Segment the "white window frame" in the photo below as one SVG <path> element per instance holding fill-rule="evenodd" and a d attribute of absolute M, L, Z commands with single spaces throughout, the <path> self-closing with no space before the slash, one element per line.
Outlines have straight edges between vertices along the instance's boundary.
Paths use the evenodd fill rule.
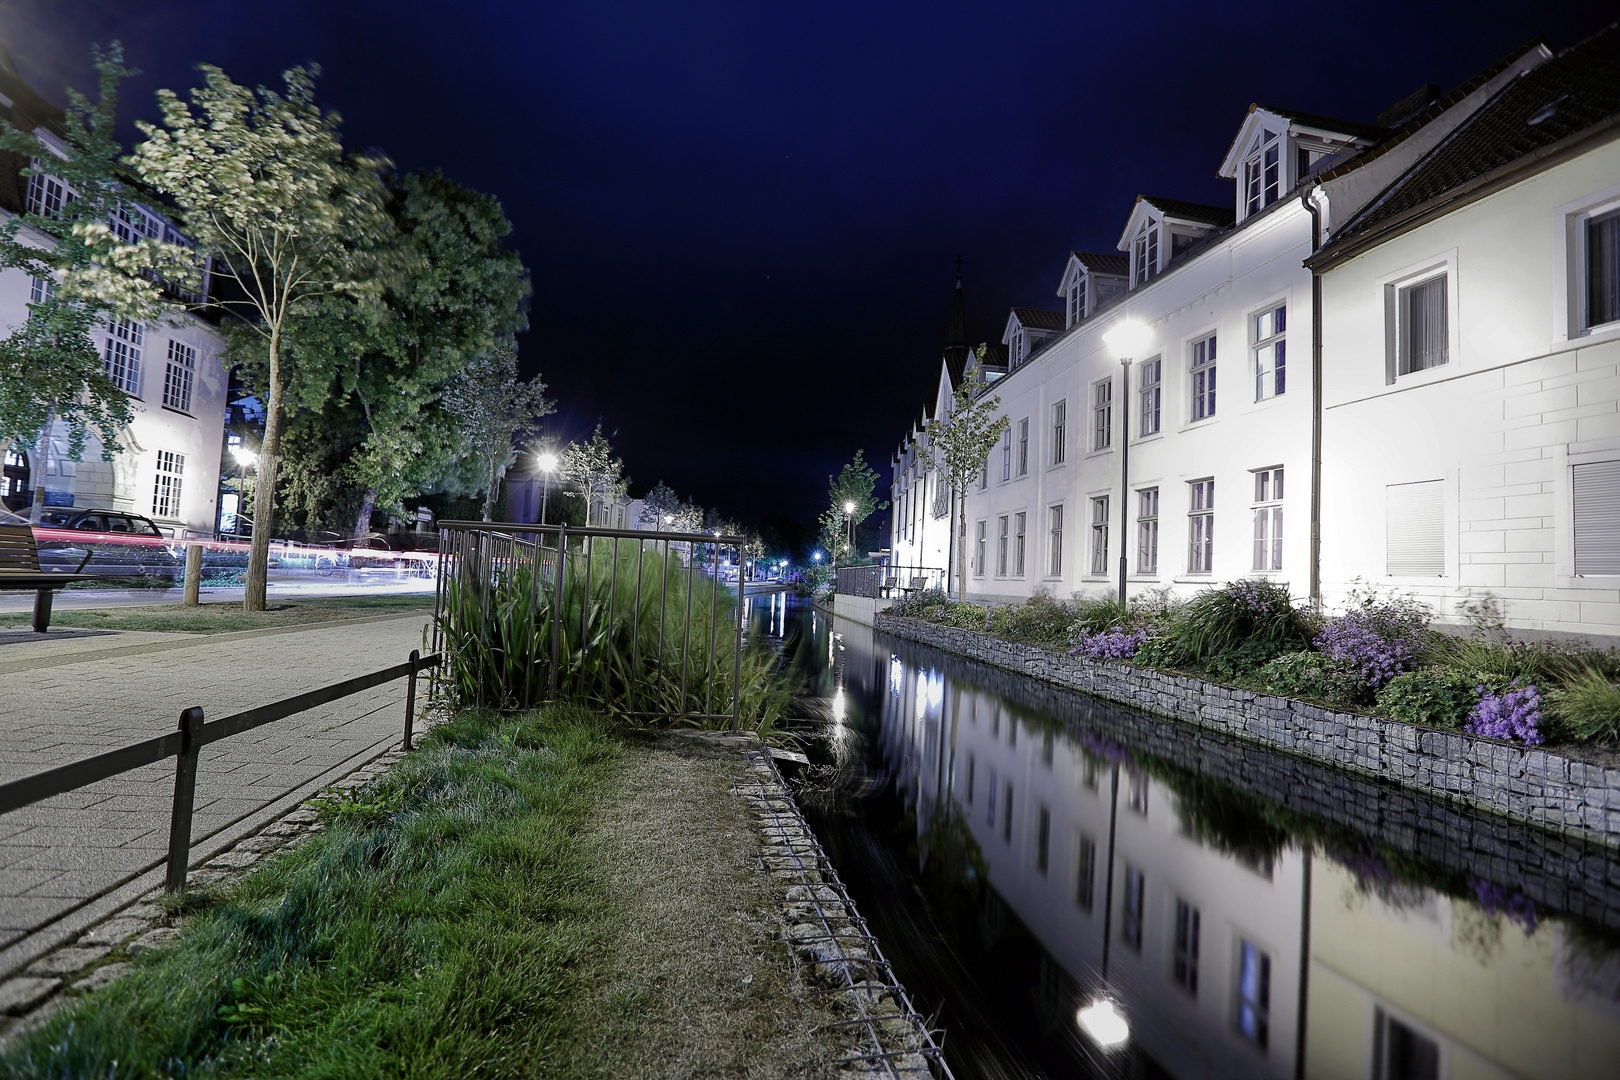
<path fill-rule="evenodd" d="M 171 338 L 168 344 L 168 355 L 163 389 L 161 397 L 163 406 L 190 415 L 196 367 L 196 349 Z"/>
<path fill-rule="evenodd" d="M 1017 476 L 1022 477 L 1028 474 L 1029 454 L 1029 417 L 1019 419 L 1018 423 L 1017 470 Z"/>
<path fill-rule="evenodd" d="M 1020 578 L 1025 577 L 1025 565 L 1027 549 L 1027 512 L 1022 511 L 1013 513 L 1014 525 L 1014 576 Z"/>
<path fill-rule="evenodd" d="M 173 451 L 158 450 L 156 456 L 151 517 L 158 519 L 176 519 L 180 517 L 185 460 L 185 455 Z"/>
<path fill-rule="evenodd" d="M 1452 523 L 1456 521 L 1455 482 L 1430 476 L 1425 476 L 1410 480 L 1385 484 L 1384 515 L 1385 555 L 1383 569 L 1385 578 L 1400 581 L 1431 583 L 1455 576 L 1453 531 L 1455 527 Z M 1438 485 L 1433 491 L 1437 492 L 1440 504 L 1441 557 L 1439 574 L 1392 573 L 1389 568 L 1389 504 L 1391 491 L 1397 488 L 1408 488 L 1430 484 Z"/>
<path fill-rule="evenodd" d="M 1217 416 L 1218 332 L 1209 332 L 1189 341 L 1187 347 L 1188 365 L 1189 409 L 1188 418 L 1191 423 L 1203 422 Z M 1201 355 L 1200 346 L 1205 346 Z"/>
<path fill-rule="evenodd" d="M 1143 438 L 1160 433 L 1162 424 L 1162 393 L 1163 389 L 1162 370 L 1162 356 L 1154 356 L 1140 364 L 1141 378 L 1138 394 L 1140 408 L 1138 438 Z"/>
<path fill-rule="evenodd" d="M 1213 573 L 1213 530 L 1215 481 L 1212 476 L 1186 482 L 1189 501 L 1188 522 L 1188 550 L 1187 573 L 1191 575 L 1207 575 Z"/>
<path fill-rule="evenodd" d="M 1067 299 L 1067 325 L 1071 327 L 1086 318 L 1086 274 L 1081 272 L 1076 274 L 1070 284 Z"/>
<path fill-rule="evenodd" d="M 142 387 L 144 340 L 146 328 L 143 322 L 114 316 L 107 325 L 103 357 L 105 374 L 121 389 L 133 397 L 140 398 Z"/>
<path fill-rule="evenodd" d="M 1243 195 L 1246 219 L 1278 201 L 1287 189 L 1285 170 L 1287 133 L 1263 129 L 1257 137 L 1257 144 L 1245 158 L 1243 169 Z M 1275 154 L 1275 160 L 1267 161 L 1268 151 Z"/>
<path fill-rule="evenodd" d="M 1283 395 L 1286 389 L 1287 300 L 1279 300 L 1250 313 L 1247 320 L 1253 371 L 1255 382 L 1255 401 L 1259 402 Z M 1283 328 L 1279 330 L 1276 326 L 1277 321 L 1282 321 Z"/>
<path fill-rule="evenodd" d="M 1620 588 L 1620 574 L 1576 574 L 1574 471 L 1579 466 L 1620 461 L 1620 437 L 1573 444 L 1556 444 L 1552 447 L 1554 468 L 1555 558 L 1556 581 L 1559 588 Z"/>
<path fill-rule="evenodd" d="M 1385 384 L 1407 386 L 1450 377 L 1461 372 L 1459 301 L 1461 289 L 1458 271 L 1457 249 L 1453 248 L 1383 276 L 1376 280 L 1385 321 Z M 1400 354 L 1399 299 L 1401 290 L 1424 282 L 1442 274 L 1446 276 L 1447 359 L 1444 364 L 1398 375 Z"/>
<path fill-rule="evenodd" d="M 1001 578 L 1007 577 L 1010 532 L 1009 527 L 1010 515 L 999 515 L 998 520 L 998 548 L 996 577 Z"/>
<path fill-rule="evenodd" d="M 1003 456 L 1001 482 L 1006 482 L 1011 479 L 1012 457 L 1012 428 L 1010 424 L 1003 432 L 1002 447 Z"/>
<path fill-rule="evenodd" d="M 1160 511 L 1160 488 L 1156 487 L 1137 489 L 1137 574 L 1142 575 L 1156 575 L 1158 570 L 1159 515 Z"/>
<path fill-rule="evenodd" d="M 1133 287 L 1140 287 L 1159 273 L 1160 238 L 1160 221 L 1150 216 L 1145 218 L 1132 241 L 1132 279 Z"/>
<path fill-rule="evenodd" d="M 1254 501 L 1251 505 L 1254 525 L 1251 570 L 1256 573 L 1273 573 L 1282 571 L 1283 536 L 1283 510 L 1285 467 L 1279 465 L 1250 471 L 1253 478 Z"/>
<path fill-rule="evenodd" d="M 1060 399 L 1051 406 L 1051 422 L 1052 444 L 1051 466 L 1060 466 L 1066 462 L 1066 399 Z"/>
<path fill-rule="evenodd" d="M 1237 1035 L 1263 1052 L 1269 1051 L 1270 1016 L 1276 997 L 1273 951 L 1257 938 L 1240 932 L 1234 935 L 1232 979 L 1232 1016 L 1233 1028 Z M 1262 1002 L 1258 990 L 1252 1003 L 1245 995 L 1243 989 L 1243 952 L 1246 945 L 1258 958 L 1257 965 L 1263 972 L 1265 980 L 1264 997 Z M 1245 1006 L 1252 1004 L 1259 1022 L 1253 1035 L 1243 1031 L 1243 1013 Z"/>
<path fill-rule="evenodd" d="M 1090 497 L 1091 517 L 1090 529 L 1091 547 L 1090 574 L 1094 576 L 1106 576 L 1108 572 L 1108 552 L 1110 515 L 1109 511 L 1110 495 L 1103 495 Z"/>
<path fill-rule="evenodd" d="M 1048 577 L 1060 577 L 1062 573 L 1063 559 L 1064 505 L 1061 503 L 1048 506 L 1048 548 L 1049 562 Z"/>
<path fill-rule="evenodd" d="M 1112 421 L 1113 409 L 1112 380 L 1111 376 L 1092 383 L 1092 428 L 1091 451 L 1095 453 L 1112 449 Z"/>
<path fill-rule="evenodd" d="M 1620 320 L 1594 326 L 1588 325 L 1585 299 L 1587 291 L 1586 221 L 1620 209 L 1620 183 L 1556 208 L 1553 213 L 1553 229 L 1556 267 L 1562 270 L 1563 282 L 1554 290 L 1553 333 L 1555 341 L 1586 340 L 1601 340 L 1620 336 Z"/>
<path fill-rule="evenodd" d="M 25 208 L 40 217 L 56 220 L 60 218 L 63 207 L 75 197 L 75 192 L 63 179 L 48 172 L 39 171 L 28 177 L 25 187 Z M 31 169 L 38 170 L 42 167 L 40 159 L 34 159 L 31 163 Z"/>
<path fill-rule="evenodd" d="M 30 304 L 37 304 L 45 303 L 56 295 L 58 284 L 54 278 L 46 278 L 30 277 Z"/>

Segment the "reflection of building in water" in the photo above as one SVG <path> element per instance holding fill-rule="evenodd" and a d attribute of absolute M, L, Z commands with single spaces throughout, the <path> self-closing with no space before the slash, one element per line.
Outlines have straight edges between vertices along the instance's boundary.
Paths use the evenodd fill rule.
<path fill-rule="evenodd" d="M 1099 988 L 1107 929 L 1108 983 L 1121 1000 L 1136 1045 L 1175 1078 L 1294 1076 L 1303 1034 L 1304 1076 L 1384 1080 L 1462 1080 L 1467 1077 L 1596 1077 L 1620 1075 L 1620 962 L 1605 965 L 1568 941 L 1564 923 L 1543 923 L 1528 935 L 1505 894 L 1493 910 L 1419 886 L 1365 886 L 1336 862 L 1289 845 L 1274 855 L 1222 853 L 1166 783 L 1136 768 L 1120 747 L 1071 735 L 932 669 L 869 649 L 870 632 L 843 622 L 851 693 L 881 701 L 881 751 L 916 816 L 921 841 L 944 834 L 929 825 L 950 809 L 965 821 L 997 899 L 1026 925 L 1046 953 L 1035 990 L 1047 1012 L 1069 1018 Z M 1302 986 L 1300 961 L 1308 948 L 1310 960 Z M 1110 889 L 1110 816 L 1115 821 Z"/>

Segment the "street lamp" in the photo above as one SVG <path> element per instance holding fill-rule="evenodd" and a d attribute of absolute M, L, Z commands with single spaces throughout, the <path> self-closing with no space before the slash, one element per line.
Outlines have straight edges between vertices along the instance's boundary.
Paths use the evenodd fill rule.
<path fill-rule="evenodd" d="M 540 522 L 543 526 L 546 522 L 546 508 L 549 491 L 549 475 L 555 473 L 560 464 L 560 456 L 550 449 L 541 451 L 536 454 L 536 465 L 539 472 L 542 476 L 542 506 Z"/>
<path fill-rule="evenodd" d="M 1121 455 L 1118 602 L 1123 606 L 1126 602 L 1127 544 L 1129 509 L 1128 471 L 1130 394 L 1129 373 L 1133 360 L 1143 355 L 1152 343 L 1152 332 L 1147 325 L 1138 320 L 1128 317 L 1123 319 L 1102 336 L 1105 343 L 1119 358 L 1122 368 L 1121 392 L 1118 399 L 1121 412 Z"/>
<path fill-rule="evenodd" d="M 1076 1020 L 1083 1031 L 1104 1051 L 1112 1051 L 1124 1045 L 1129 1036 L 1128 1023 L 1115 1002 L 1109 987 L 1109 953 L 1112 929 L 1112 892 L 1119 785 L 1119 764 L 1115 762 L 1111 771 L 1110 808 L 1105 887 L 1105 904 L 1099 993 L 1089 1004 L 1077 1011 Z"/>
<path fill-rule="evenodd" d="M 848 525 L 848 546 L 847 550 L 851 559 L 853 559 L 853 515 L 857 506 L 853 500 L 846 500 L 842 507 L 844 511 Z"/>

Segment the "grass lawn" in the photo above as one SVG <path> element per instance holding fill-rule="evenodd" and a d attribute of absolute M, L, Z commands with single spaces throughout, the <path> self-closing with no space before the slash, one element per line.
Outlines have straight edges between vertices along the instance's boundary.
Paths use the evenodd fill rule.
<path fill-rule="evenodd" d="M 785 953 L 769 941 L 767 888 L 746 857 L 758 850 L 741 803 L 727 789 L 738 759 L 672 735 L 649 741 L 624 736 L 576 708 L 558 707 L 514 717 L 468 716 L 439 728 L 367 797 L 340 805 L 328 828 L 294 851 L 272 858 L 225 899 L 195 915 L 175 947 L 137 958 L 133 971 L 34 1030 L 0 1058 L 0 1074 L 9 1077 L 392 1077 L 825 1076 L 835 1052 L 812 1035 L 827 1006 L 791 987 Z"/>
<path fill-rule="evenodd" d="M 263 613 L 244 612 L 240 600 L 206 602 L 193 608 L 180 605 L 125 606 L 98 609 L 55 609 L 50 623 L 54 626 L 88 629 L 216 633 L 361 618 L 400 612 L 432 611 L 432 595 L 381 595 L 302 600 L 272 605 Z M 0 612 L 0 628 L 31 625 L 30 611 Z"/>

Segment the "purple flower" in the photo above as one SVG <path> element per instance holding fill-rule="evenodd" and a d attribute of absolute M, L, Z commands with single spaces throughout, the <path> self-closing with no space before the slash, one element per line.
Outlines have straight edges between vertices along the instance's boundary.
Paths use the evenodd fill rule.
<path fill-rule="evenodd" d="M 1521 926 L 1527 935 L 1534 932 L 1538 921 L 1535 907 L 1532 901 L 1517 892 L 1509 896 L 1504 888 L 1482 880 L 1476 880 L 1472 884 L 1481 907 L 1487 915 L 1494 916 L 1502 914 Z"/>
<path fill-rule="evenodd" d="M 1095 658 L 1124 659 L 1132 657 L 1147 639 L 1147 634 L 1140 630 L 1125 631 L 1116 626 L 1099 633 L 1077 635 L 1075 647 L 1070 650 L 1071 655 L 1079 654 Z"/>
<path fill-rule="evenodd" d="M 1530 745 L 1539 745 L 1545 741 L 1539 730 L 1540 716 L 1540 696 L 1534 684 L 1520 687 L 1515 683 L 1500 694 L 1489 691 L 1483 686 L 1477 687 L 1482 697 L 1470 714 L 1465 730 L 1471 733 L 1499 739 L 1516 739 Z"/>
<path fill-rule="evenodd" d="M 1381 688 L 1397 675 L 1415 669 L 1423 648 L 1415 636 L 1381 633 L 1376 613 L 1365 611 L 1353 611 L 1332 621 L 1314 640 L 1317 650 L 1334 659 L 1350 662 L 1372 689 Z"/>

